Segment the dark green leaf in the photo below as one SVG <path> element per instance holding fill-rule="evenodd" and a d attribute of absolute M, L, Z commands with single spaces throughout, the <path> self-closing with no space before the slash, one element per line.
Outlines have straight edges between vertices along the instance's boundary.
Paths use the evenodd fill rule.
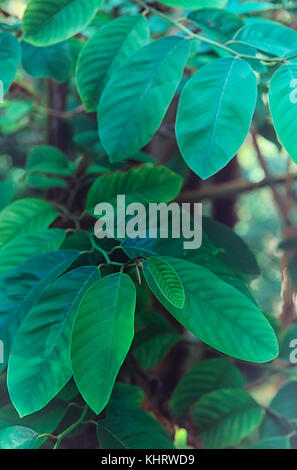
<path fill-rule="evenodd" d="M 108 81 L 124 60 L 149 42 L 150 33 L 147 21 L 141 14 L 136 16 L 124 16 L 117 19 L 100 28 L 98 32 L 94 35 L 91 38 L 82 49 L 78 59 L 76 75 L 78 89 L 82 100 L 88 111 L 95 111 L 98 105 L 99 99 Z"/>
<path fill-rule="evenodd" d="M 221 170 L 233 157 L 239 149 L 247 135 L 252 119 L 256 104 L 257 92 L 256 78 L 251 68 L 247 62 L 236 58 L 221 58 L 203 67 L 192 76 L 182 91 L 177 115 L 176 130 L 178 144 L 183 158 L 190 168 L 202 179 L 206 179 Z M 241 99 L 243 87 L 245 91 L 245 100 Z"/>
<path fill-rule="evenodd" d="M 170 402 L 170 407 L 173 413 L 180 419 L 184 418 L 193 404 L 202 398 L 202 396 L 218 389 L 231 388 L 238 388 L 243 387 L 244 381 L 242 376 L 238 369 L 230 362 L 224 359 L 211 359 L 202 362 L 192 367 L 183 377 L 175 389 Z"/>
<path fill-rule="evenodd" d="M 168 302 L 162 294 L 151 277 L 147 274 L 147 281 L 154 294 L 165 307 L 184 327 L 188 329 L 204 342 L 227 355 L 251 362 L 267 362 L 275 358 L 278 354 L 278 346 L 275 334 L 271 326 L 255 304 L 233 287 L 220 280 L 217 276 L 207 269 L 189 262 L 172 258 L 166 258 L 177 272 L 183 284 L 185 291 L 185 304 L 183 309 L 178 309 Z"/>
<path fill-rule="evenodd" d="M 103 146 L 108 155 L 111 162 L 116 162 L 132 156 L 141 150 L 151 139 L 159 127 L 181 80 L 185 63 L 189 52 L 189 41 L 175 36 L 170 36 L 158 40 L 140 49 L 125 61 L 121 67 L 115 72 L 105 88 L 100 100 L 98 110 L 99 136 Z"/>
<path fill-rule="evenodd" d="M 74 377 L 78 388 L 84 399 L 93 411 L 98 414 L 103 410 L 109 400 L 116 377 L 132 343 L 134 332 L 134 317 L 136 298 L 135 286 L 128 275 L 119 273 L 104 277 L 94 284 L 85 295 L 80 305 L 73 329 L 72 346 L 72 363 Z"/>
<path fill-rule="evenodd" d="M 264 412 L 251 396 L 241 389 L 221 389 L 203 396 L 193 409 L 193 417 L 194 423 L 205 446 L 214 449 L 229 447 L 236 445 L 259 425 L 263 417 Z"/>

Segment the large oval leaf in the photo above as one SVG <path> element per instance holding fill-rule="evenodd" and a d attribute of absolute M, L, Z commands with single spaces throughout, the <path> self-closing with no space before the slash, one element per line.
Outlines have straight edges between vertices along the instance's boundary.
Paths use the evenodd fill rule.
<path fill-rule="evenodd" d="M 278 344 L 274 331 L 266 319 L 253 302 L 235 288 L 221 280 L 206 268 L 181 260 L 173 258 L 166 258 L 175 269 L 183 284 L 185 291 L 185 304 L 183 309 L 177 309 L 162 295 L 152 277 L 147 275 L 146 279 L 154 294 L 173 316 L 185 327 L 191 331 L 204 342 L 223 353 L 243 360 L 262 363 L 274 359 L 278 354 Z"/>
<path fill-rule="evenodd" d="M 14 237 L 20 234 L 25 234 L 34 233 L 38 231 L 46 229 L 53 221 L 58 216 L 58 212 L 54 209 L 52 205 L 40 199 L 26 198 L 15 201 L 3 209 L 0 213 L 0 248 L 6 244 L 10 240 Z"/>
<path fill-rule="evenodd" d="M 173 305 L 178 308 L 183 308 L 185 300 L 184 288 L 179 277 L 174 269 L 167 261 L 162 258 L 158 257 L 150 257 L 145 265 L 144 273 L 148 270 L 151 275 L 158 286 L 160 290 L 167 300 Z"/>
<path fill-rule="evenodd" d="M 264 20 L 266 21 L 259 21 L 253 22 L 245 26 L 235 35 L 234 40 L 246 43 L 260 50 L 272 55 L 279 56 L 285 56 L 295 52 L 297 48 L 297 32 L 278 23 Z"/>
<path fill-rule="evenodd" d="M 204 180 L 219 171 L 227 164 L 240 148 L 248 132 L 256 104 L 257 90 L 256 78 L 249 64 L 243 60 L 232 58 L 224 58 L 216 60 L 200 69 L 188 82 L 182 92 L 178 110 L 176 126 L 177 140 L 182 156 L 191 169 Z M 245 100 L 241 99 L 243 88 L 245 93 Z"/>
<path fill-rule="evenodd" d="M 98 8 L 102 5 L 104 0 L 46 0 L 30 0 L 24 15 L 22 26 L 24 33 L 24 39 L 31 44 L 38 46 L 48 46 L 65 40 L 75 35 L 85 28 L 94 16 Z"/>
<path fill-rule="evenodd" d="M 72 57 L 70 48 L 68 43 L 61 43 L 47 47 L 36 47 L 24 41 L 21 43 L 22 47 L 22 65 L 27 73 L 35 77 L 44 77 L 51 78 L 61 83 L 66 81 L 70 77 L 72 69 Z"/>
<path fill-rule="evenodd" d="M 218 389 L 231 388 L 241 388 L 244 383 L 243 377 L 237 368 L 230 362 L 224 359 L 211 359 L 202 362 L 194 366 L 184 375 L 174 391 L 170 403 L 170 407 L 173 413 L 180 419 L 184 418 L 191 407 L 194 403 L 201 399 L 203 395 L 214 391 Z"/>
<path fill-rule="evenodd" d="M 105 277 L 94 284 L 88 291 L 81 302 L 74 325 L 72 341 L 72 362 L 74 378 L 78 388 L 84 399 L 93 411 L 98 414 L 103 410 L 109 399 L 117 375 L 131 345 L 134 333 L 134 315 L 136 300 L 136 289 L 128 274 L 117 273 Z"/>
<path fill-rule="evenodd" d="M 83 267 L 71 271 L 58 279 L 46 289 L 37 303 L 26 317 L 18 331 L 13 344 L 9 360 L 7 378 L 9 394 L 12 402 L 21 417 L 34 413 L 48 404 L 68 382 L 72 376 L 71 357 L 70 351 L 72 328 L 80 301 L 91 285 L 99 279 L 99 270 L 94 267 Z M 23 367 L 30 360 L 31 367 Z"/>
<path fill-rule="evenodd" d="M 103 27 L 89 40 L 81 51 L 78 61 L 76 75 L 78 89 L 82 100 L 88 111 L 95 111 L 98 105 L 99 99 L 104 88 L 108 81 L 124 60 L 149 42 L 150 35 L 148 23 L 142 14 L 135 16 L 123 16 L 109 23 Z"/>
<path fill-rule="evenodd" d="M 99 136 L 103 146 L 109 157 L 110 161 L 115 162 L 133 156 L 150 141 L 160 125 L 182 77 L 185 62 L 187 58 L 190 46 L 188 41 L 176 36 L 170 36 L 158 40 L 139 50 L 125 61 L 121 67 L 115 72 L 105 88 L 100 100 L 98 110 Z"/>
<path fill-rule="evenodd" d="M 50 252 L 31 258 L 20 265 L 4 274 L 0 279 L 0 338 L 4 343 L 5 362 L 7 362 L 10 349 L 16 333 L 20 325 L 27 314 L 38 300 L 48 284 L 65 271 L 71 265 L 79 253 L 74 250 L 59 250 L 61 251 Z"/>
<path fill-rule="evenodd" d="M 273 123 L 280 140 L 293 160 L 297 163 L 297 142 L 295 136 L 297 121 L 296 117 L 297 103 L 297 65 L 285 65 L 277 70 L 272 79 L 269 90 L 269 104 L 273 120 Z"/>
<path fill-rule="evenodd" d="M 21 49 L 19 43 L 16 38 L 12 35 L 7 33 L 0 33 L 0 65 L 1 63 L 0 72 L 0 79 L 3 83 L 3 92 L 5 95 L 14 79 L 21 60 Z"/>
<path fill-rule="evenodd" d="M 263 417 L 264 412 L 251 396 L 241 389 L 221 389 L 203 396 L 193 409 L 193 420 L 205 447 L 215 449 L 235 446 L 245 437 L 259 425 Z"/>

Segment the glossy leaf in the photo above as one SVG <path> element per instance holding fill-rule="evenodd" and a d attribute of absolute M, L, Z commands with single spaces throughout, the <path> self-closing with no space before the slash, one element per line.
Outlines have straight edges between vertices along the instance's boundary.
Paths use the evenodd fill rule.
<path fill-rule="evenodd" d="M 275 129 L 281 142 L 286 149 L 292 159 L 297 163 L 297 144 L 294 136 L 296 124 L 297 94 L 296 90 L 297 84 L 297 65 L 285 65 L 277 70 L 271 81 L 269 91 L 269 104 Z"/>
<path fill-rule="evenodd" d="M 26 317 L 20 327 L 14 341 L 9 359 L 7 381 L 8 379 L 8 388 L 11 400 L 21 417 L 35 412 L 43 408 L 57 395 L 70 379 L 72 375 L 71 358 L 70 352 L 72 329 L 79 304 L 84 295 L 91 285 L 100 278 L 98 269 L 94 267 L 83 267 L 71 271 L 58 279 L 45 290 L 37 303 Z M 27 361 L 31 361 L 30 369 L 23 366 Z"/>
<path fill-rule="evenodd" d="M 17 235 L 34 233 L 46 229 L 51 224 L 58 215 L 57 211 L 53 207 L 52 205 L 47 202 L 40 199 L 26 198 L 24 199 L 20 199 L 5 207 L 0 213 L 0 248 Z"/>
<path fill-rule="evenodd" d="M 229 162 L 239 149 L 247 135 L 256 105 L 257 87 L 255 75 L 247 62 L 234 58 L 223 58 L 214 61 L 198 70 L 189 80 L 182 92 L 178 109 L 176 128 L 177 140 L 182 156 L 189 167 L 202 179 L 206 179 L 219 171 Z M 245 100 L 241 99 L 243 87 L 245 91 Z"/>
<path fill-rule="evenodd" d="M 74 250 L 60 250 L 39 255 L 29 259 L 15 268 L 9 271 L 0 277 L 0 338 L 4 340 L 6 361 L 16 333 L 20 325 L 27 314 L 36 303 L 47 286 L 52 281 L 66 270 L 73 262 L 79 253 Z"/>
<path fill-rule="evenodd" d="M 114 20 L 101 28 L 91 38 L 82 49 L 78 59 L 76 75 L 78 89 L 82 100 L 88 111 L 95 111 L 98 105 L 99 99 L 108 81 L 124 60 L 149 42 L 150 35 L 149 30 L 148 23 L 142 14 L 135 16 L 124 16 Z"/>
<path fill-rule="evenodd" d="M 185 291 L 185 304 L 183 309 L 178 309 L 171 304 L 167 300 L 160 292 L 153 279 L 148 274 L 146 279 L 155 296 L 178 321 L 204 342 L 223 353 L 243 360 L 262 363 L 274 359 L 278 354 L 278 345 L 274 331 L 266 319 L 254 303 L 236 289 L 222 281 L 208 269 L 185 261 L 173 258 L 166 258 L 174 268 L 182 281 Z"/>
<path fill-rule="evenodd" d="M 239 388 L 243 387 L 244 381 L 242 376 L 238 369 L 230 362 L 224 359 L 211 359 L 202 362 L 192 367 L 182 378 L 175 389 L 170 402 L 170 407 L 175 416 L 181 419 L 186 417 L 187 413 L 194 403 L 198 401 L 206 394 L 219 389 L 230 388 Z"/>
<path fill-rule="evenodd" d="M 22 25 L 25 40 L 30 43 L 37 46 L 48 46 L 68 39 L 83 30 L 93 18 L 96 12 L 102 5 L 104 0 L 59 0 L 59 3 L 55 0 L 48 0 L 45 2 L 42 0 L 30 0 L 24 15 Z"/>
<path fill-rule="evenodd" d="M 98 110 L 99 136 L 103 146 L 111 162 L 116 162 L 132 156 L 141 150 L 151 139 L 159 127 L 181 80 L 185 63 L 189 52 L 189 41 L 175 36 L 170 36 L 158 40 L 140 49 L 125 61 L 121 67 L 115 72 L 105 88 L 100 100 Z"/>
<path fill-rule="evenodd" d="M 32 449 L 37 440 L 38 434 L 31 429 L 21 426 L 11 426 L 13 427 L 8 427 L 0 429 L 0 449 Z"/>
<path fill-rule="evenodd" d="M 19 43 L 15 37 L 11 34 L 5 33 L 0 33 L 0 61 L 1 65 L 0 72 L 0 79 L 3 83 L 3 91 L 4 95 L 5 95 L 14 79 L 21 60 L 21 49 Z"/>
<path fill-rule="evenodd" d="M 65 43 L 61 43 L 46 47 L 36 47 L 24 41 L 21 43 L 22 49 L 22 65 L 27 73 L 35 77 L 45 77 L 53 79 L 60 83 L 67 81 L 71 74 L 72 70 L 72 58 L 69 44 Z"/>
<path fill-rule="evenodd" d="M 74 325 L 72 341 L 72 362 L 74 378 L 78 388 L 84 399 L 91 409 L 98 414 L 103 410 L 109 400 L 116 377 L 131 345 L 134 333 L 134 317 L 136 297 L 135 286 L 127 274 L 117 273 L 105 277 L 94 284 L 88 291 L 81 302 Z"/>
<path fill-rule="evenodd" d="M 251 396 L 241 389 L 221 389 L 203 396 L 193 409 L 193 420 L 205 447 L 215 449 L 235 446 L 258 426 L 263 418 L 264 412 Z"/>

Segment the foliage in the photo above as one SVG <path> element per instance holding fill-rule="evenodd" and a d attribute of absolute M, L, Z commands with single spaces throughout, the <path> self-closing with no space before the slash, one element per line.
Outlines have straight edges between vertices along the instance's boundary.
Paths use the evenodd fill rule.
<path fill-rule="evenodd" d="M 2 1 L 0 11 L 0 75 L 5 100 L 0 105 L 0 340 L 5 354 L 0 367 L 0 449 L 75 448 L 83 441 L 86 448 L 117 449 L 230 448 L 297 448 L 296 370 L 292 362 L 292 343 L 297 337 L 294 297 L 297 289 L 297 230 L 294 223 L 295 177 L 288 166 L 297 162 L 296 119 L 297 55 L 296 6 L 286 1 L 194 0 L 127 1 L 115 0 L 30 0 L 26 2 Z M 184 249 L 185 235 L 177 239 L 169 222 L 169 238 L 152 238 L 147 231 L 135 238 L 124 236 L 120 228 L 134 219 L 119 216 L 117 195 L 124 195 L 127 204 L 142 203 L 146 208 L 152 203 L 207 201 L 202 224 L 203 240 L 200 249 Z M 250 208 L 256 226 L 245 228 L 246 238 L 238 235 L 249 222 L 241 192 L 249 192 L 259 205 L 258 186 L 266 188 L 280 216 L 283 231 L 281 268 L 283 300 L 269 283 L 269 297 L 277 296 L 278 304 L 273 311 L 262 307 L 263 293 L 259 288 L 271 273 L 261 257 L 266 240 L 262 235 L 261 216 L 272 207 Z M 103 202 L 113 208 L 118 230 L 104 239 L 97 238 L 94 229 L 98 223 L 97 204 Z M 274 149 L 285 174 L 272 176 L 265 148 Z M 233 164 L 242 178 L 226 177 Z M 234 222 L 227 217 L 234 211 L 240 229 L 233 231 Z M 259 257 L 247 244 L 248 238 Z M 217 203 L 222 202 L 218 218 Z"/>

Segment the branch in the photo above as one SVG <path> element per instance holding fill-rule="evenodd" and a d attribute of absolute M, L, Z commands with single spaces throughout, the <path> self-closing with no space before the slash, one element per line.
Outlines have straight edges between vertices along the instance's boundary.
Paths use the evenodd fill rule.
<path fill-rule="evenodd" d="M 254 56 L 245 54 L 241 54 L 227 46 L 223 44 L 206 37 L 202 35 L 195 33 L 189 28 L 173 18 L 166 15 L 155 8 L 146 4 L 143 0 L 133 0 L 136 4 L 142 8 L 146 12 L 150 12 L 160 17 L 164 20 L 172 24 L 185 33 L 186 33 L 189 38 L 194 39 L 194 38 L 213 46 L 217 48 L 220 48 L 233 55 L 247 59 L 252 60 L 256 60 L 266 62 L 275 62 L 284 63 L 288 60 L 280 57 L 266 58 L 261 57 L 261 58 Z M 295 57 L 295 55 L 289 58 Z"/>
<path fill-rule="evenodd" d="M 238 179 L 231 182 L 218 184 L 208 184 L 196 190 L 182 192 L 178 198 L 178 202 L 199 202 L 206 199 L 211 200 L 219 199 L 225 197 L 233 196 L 263 188 L 268 186 L 272 187 L 279 184 L 286 184 L 288 176 L 289 175 L 285 174 L 277 177 L 273 177 L 265 178 L 259 182 L 254 183 L 243 179 Z M 297 181 L 297 173 L 293 173 L 289 176 L 293 181 Z"/>
<path fill-rule="evenodd" d="M 42 112 L 49 116 L 52 116 L 64 119 L 70 118 L 85 111 L 85 109 L 84 105 L 81 105 L 76 108 L 70 111 L 61 111 L 48 108 L 40 106 L 37 106 L 37 109 Z"/>

